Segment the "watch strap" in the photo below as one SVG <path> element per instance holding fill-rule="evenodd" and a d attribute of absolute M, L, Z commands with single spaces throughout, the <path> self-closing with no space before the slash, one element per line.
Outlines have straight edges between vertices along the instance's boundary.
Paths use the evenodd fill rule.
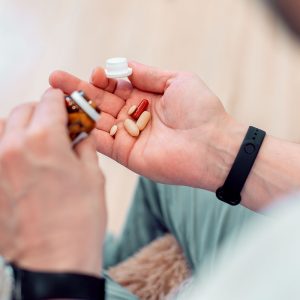
<path fill-rule="evenodd" d="M 15 280 L 15 287 L 13 300 L 31 300 L 54 299 L 74 299 L 97 300 L 105 300 L 105 281 L 103 278 L 81 274 L 69 273 L 61 273 L 47 272 L 31 271 L 19 268 L 13 265 Z"/>
<path fill-rule="evenodd" d="M 218 188 L 216 192 L 216 195 L 218 199 L 227 203 L 231 205 L 238 205 L 241 201 L 241 192 L 252 168 L 257 156 L 266 134 L 263 130 L 250 126 L 243 141 L 236 158 L 228 175 L 222 187 Z"/>

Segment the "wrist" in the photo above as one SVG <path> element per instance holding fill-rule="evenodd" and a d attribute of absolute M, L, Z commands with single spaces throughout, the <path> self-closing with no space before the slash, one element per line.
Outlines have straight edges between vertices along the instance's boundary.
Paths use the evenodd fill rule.
<path fill-rule="evenodd" d="M 206 147 L 206 153 L 205 158 L 199 156 L 198 166 L 202 165 L 201 169 L 205 170 L 197 179 L 196 187 L 206 189 L 214 192 L 221 186 L 222 186 L 233 164 L 245 135 L 247 131 L 248 127 L 239 123 L 226 114 L 213 128 L 211 128 Z"/>
<path fill-rule="evenodd" d="M 38 271 L 65 272 L 75 272 L 92 275 L 99 275 L 102 270 L 102 254 L 106 223 L 106 215 L 104 214 L 97 218 L 92 214 L 81 209 L 78 204 L 76 209 L 66 210 L 57 217 L 49 219 L 45 218 L 46 222 L 39 222 L 40 226 L 23 226 L 23 231 L 17 236 L 16 243 L 15 252 L 6 256 L 9 260 L 17 264 L 21 267 Z M 103 211 L 106 209 L 98 208 Z M 37 221 L 32 223 L 36 225 Z"/>
<path fill-rule="evenodd" d="M 64 247 L 58 244 L 54 247 L 49 247 L 49 245 L 45 245 L 44 247 L 38 247 L 35 249 L 31 248 L 25 252 L 15 261 L 19 266 L 23 268 L 37 271 L 58 272 L 73 272 L 90 275 L 98 276 L 102 270 L 102 247 L 99 249 L 96 244 L 89 247 L 83 245 L 75 245 L 70 243 L 68 247 Z"/>

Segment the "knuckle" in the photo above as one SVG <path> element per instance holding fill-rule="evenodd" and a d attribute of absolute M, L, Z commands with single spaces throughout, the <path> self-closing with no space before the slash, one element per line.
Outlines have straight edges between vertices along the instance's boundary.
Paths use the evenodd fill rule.
<path fill-rule="evenodd" d="M 0 151 L 0 159 L 2 163 L 9 163 L 18 159 L 23 155 L 24 151 L 24 146 L 23 139 L 8 138 L 5 143 L 1 148 Z"/>
<path fill-rule="evenodd" d="M 27 103 L 23 103 L 18 105 L 12 109 L 11 114 L 12 115 L 20 111 L 22 111 L 26 109 L 30 109 L 34 107 L 34 103 L 33 102 L 29 102 Z"/>
<path fill-rule="evenodd" d="M 27 133 L 27 137 L 28 143 L 34 146 L 37 145 L 41 145 L 49 142 L 51 136 L 48 129 L 44 127 L 40 127 L 30 131 Z"/>
<path fill-rule="evenodd" d="M 25 139 L 26 148 L 31 151 L 37 155 L 44 155 L 47 153 L 47 149 L 51 148 L 52 146 L 52 138 L 49 129 L 42 127 L 31 130 L 26 133 L 26 141 Z"/>
<path fill-rule="evenodd" d="M 33 102 L 28 102 L 20 104 L 16 107 L 16 109 L 23 110 L 25 108 L 31 108 L 35 106 L 35 103 Z"/>

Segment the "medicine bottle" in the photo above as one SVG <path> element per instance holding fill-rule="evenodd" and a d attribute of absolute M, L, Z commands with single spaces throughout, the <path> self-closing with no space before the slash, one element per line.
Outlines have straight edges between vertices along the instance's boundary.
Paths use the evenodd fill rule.
<path fill-rule="evenodd" d="M 79 143 L 82 139 L 86 138 L 91 131 L 95 128 L 96 124 L 100 117 L 100 111 L 97 107 L 95 103 L 91 100 L 87 98 L 83 91 L 75 91 L 69 96 L 65 96 L 65 101 L 68 114 L 68 125 L 67 125 L 69 133 L 70 138 L 72 141 L 72 145 Z"/>

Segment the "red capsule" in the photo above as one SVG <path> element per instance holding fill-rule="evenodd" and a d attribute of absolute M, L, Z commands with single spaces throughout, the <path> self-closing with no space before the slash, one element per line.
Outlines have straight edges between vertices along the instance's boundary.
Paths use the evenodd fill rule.
<path fill-rule="evenodd" d="M 142 113 L 146 110 L 149 104 L 149 101 L 147 99 L 143 99 L 135 111 L 131 116 L 133 119 L 138 120 L 138 119 Z"/>

